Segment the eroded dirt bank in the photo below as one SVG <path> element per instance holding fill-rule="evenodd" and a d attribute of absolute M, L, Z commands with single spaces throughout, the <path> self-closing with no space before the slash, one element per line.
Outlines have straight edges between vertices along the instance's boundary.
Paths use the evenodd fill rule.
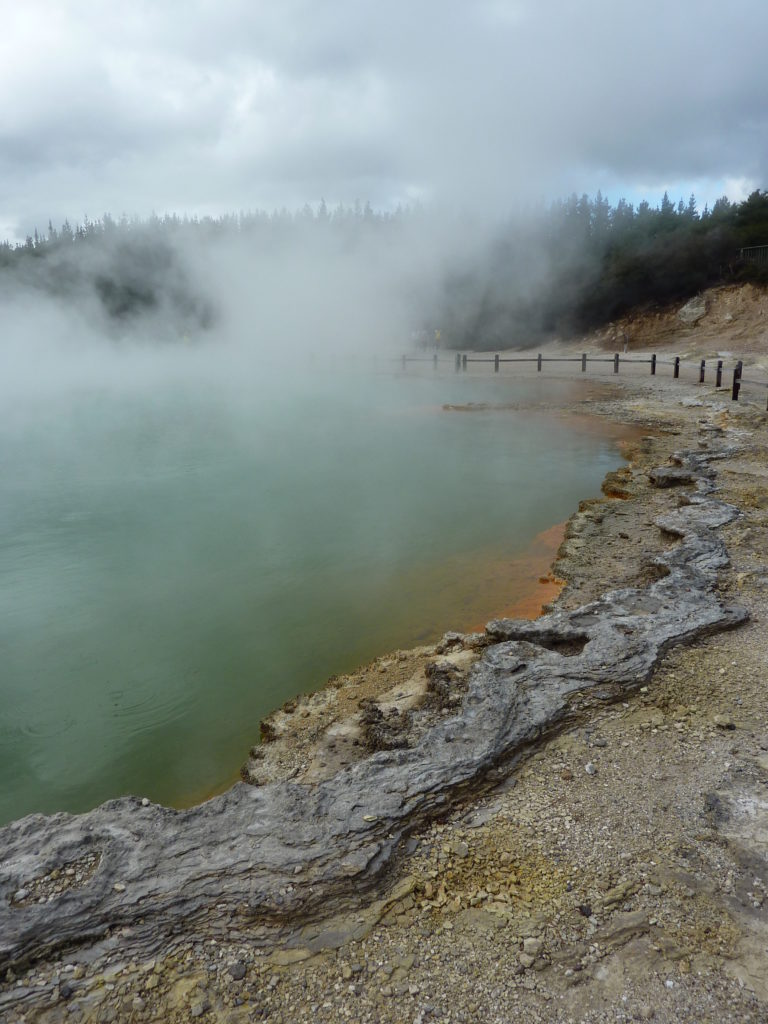
<path fill-rule="evenodd" d="M 768 1018 L 766 887 L 768 883 L 768 743 L 765 687 L 768 548 L 768 418 L 754 406 L 730 404 L 727 394 L 680 383 L 631 381 L 620 399 L 589 403 L 593 411 L 641 425 L 648 433 L 630 454 L 631 465 L 606 482 L 611 497 L 585 502 L 570 523 L 555 571 L 569 583 L 554 607 L 562 627 L 548 652 L 544 635 L 540 683 L 552 676 L 566 687 L 578 664 L 598 682 L 567 691 L 563 712 L 541 736 L 529 735 L 510 760 L 492 759 L 468 789 L 443 791 L 415 832 L 405 827 L 385 870 L 362 880 L 357 901 L 354 870 L 346 893 L 339 886 L 304 919 L 299 899 L 305 869 L 299 861 L 278 889 L 285 911 L 239 913 L 219 886 L 227 855 L 212 865 L 207 914 L 154 943 L 136 904 L 136 916 L 67 951 L 10 969 L 0 996 L 0 1015 L 11 1021 L 99 1020 L 450 1021 L 762 1021 Z M 501 622 L 479 636 L 448 636 L 440 648 L 394 653 L 363 672 L 371 702 L 358 709 L 359 681 L 350 678 L 270 719 L 267 729 L 283 735 L 248 763 L 249 777 L 264 784 L 291 776 L 316 788 L 373 757 L 392 765 L 440 727 L 443 742 L 471 687 L 477 665 L 493 644 L 536 645 L 536 634 Z M 576 629 L 569 617 L 617 586 L 644 595 L 667 579 L 655 558 L 677 558 L 676 518 L 694 516 L 698 499 L 734 505 L 740 515 L 719 515 L 715 536 L 725 542 L 730 562 L 718 557 L 718 542 L 693 557 L 715 583 L 705 608 L 744 608 L 750 621 L 708 636 L 704 621 L 692 645 L 676 646 L 648 674 L 632 659 L 643 655 L 613 635 L 600 663 L 583 662 L 594 622 Z M 10 894 L 17 910 L 84 889 L 100 866 L 80 857 Z M 361 831 L 379 812 L 372 775 L 357 807 Z M 656 611 L 635 599 L 610 620 L 619 631 L 630 614 L 646 622 Z M 648 477 L 675 452 L 688 452 L 665 481 Z M 127 885 L 116 876 L 108 880 L 119 908 Z M 675 594 L 681 623 L 689 612 L 683 591 Z M 137 817 L 133 841 L 141 845 L 147 826 Z M 523 660 L 519 647 L 504 647 L 503 658 Z M 158 883 L 145 879 L 147 908 Z M 734 613 L 716 626 L 734 625 L 745 617 Z M 491 663 L 499 678 L 515 665 Z M 464 737 L 452 735 L 452 752 Z"/>

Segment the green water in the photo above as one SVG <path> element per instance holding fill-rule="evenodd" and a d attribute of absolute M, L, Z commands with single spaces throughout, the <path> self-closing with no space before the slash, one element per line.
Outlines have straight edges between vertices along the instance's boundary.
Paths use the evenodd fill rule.
<path fill-rule="evenodd" d="M 442 620 L 466 576 L 467 555 L 521 550 L 537 532 L 565 519 L 619 461 L 614 443 L 533 409 L 462 413 L 442 411 L 443 403 L 523 401 L 534 404 L 552 394 L 553 382 L 478 380 L 456 375 L 411 377 L 319 373 L 297 380 L 276 372 L 229 379 L 166 373 L 159 384 L 150 376 L 95 386 L 54 387 L 5 409 L 0 437 L 0 822 L 34 811 L 82 810 L 122 793 L 136 793 L 173 805 L 231 780 L 258 735 L 259 719 L 289 697 L 386 650 L 464 623 Z M 434 570 L 454 563 L 459 579 Z"/>

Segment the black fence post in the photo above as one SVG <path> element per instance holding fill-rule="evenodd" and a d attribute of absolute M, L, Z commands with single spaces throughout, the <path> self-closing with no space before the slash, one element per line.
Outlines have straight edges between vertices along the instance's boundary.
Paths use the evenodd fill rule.
<path fill-rule="evenodd" d="M 656 364 L 657 358 L 656 353 L 652 354 L 650 363 L 651 367 L 650 371 L 652 376 L 656 374 Z"/>
<path fill-rule="evenodd" d="M 619 353 L 615 353 L 614 358 L 614 368 L 613 370 L 614 374 L 618 374 L 619 370 L 619 357 L 620 359 Z"/>
<path fill-rule="evenodd" d="M 461 368 L 461 354 L 457 351 L 455 358 L 455 372 L 460 372 Z"/>
<path fill-rule="evenodd" d="M 467 369 L 467 355 L 463 353 L 462 358 L 462 369 L 465 373 Z"/>
<path fill-rule="evenodd" d="M 722 380 L 723 360 L 718 360 L 717 364 L 716 373 L 716 388 L 720 388 L 722 385 Z"/>
<path fill-rule="evenodd" d="M 436 352 L 433 357 L 433 366 L 434 370 L 437 370 L 438 364 L 438 356 Z"/>
<path fill-rule="evenodd" d="M 732 397 L 732 401 L 738 401 L 741 384 L 742 366 L 742 361 L 739 359 L 733 372 Z"/>
<path fill-rule="evenodd" d="M 582 372 L 586 372 L 587 366 L 587 354 L 583 352 L 582 357 L 581 364 L 581 368 Z"/>
<path fill-rule="evenodd" d="M 706 362 L 703 358 L 700 363 L 700 370 L 699 383 L 704 383 L 705 379 L 705 368 Z"/>
<path fill-rule="evenodd" d="M 680 357 L 675 357 L 674 363 L 673 378 L 675 379 L 679 379 L 680 361 Z"/>
<path fill-rule="evenodd" d="M 539 373 L 542 369 L 542 354 L 540 353 L 538 354 L 537 365 L 537 370 Z"/>
<path fill-rule="evenodd" d="M 498 354 L 496 354 L 494 358 L 494 372 L 498 374 L 499 370 L 500 358 Z"/>

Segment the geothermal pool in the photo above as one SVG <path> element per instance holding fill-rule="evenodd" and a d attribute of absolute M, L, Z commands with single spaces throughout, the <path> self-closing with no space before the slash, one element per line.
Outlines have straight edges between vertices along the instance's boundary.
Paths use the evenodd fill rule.
<path fill-rule="evenodd" d="M 177 805 L 201 798 L 232 780 L 258 734 L 259 719 L 285 700 L 394 647 L 414 644 L 485 620 L 516 594 L 513 578 L 493 590 L 482 583 L 491 566 L 512 564 L 538 533 L 570 516 L 580 498 L 597 493 L 604 474 L 621 461 L 614 442 L 597 431 L 538 409 L 564 387 L 554 381 L 332 372 L 293 377 L 279 370 L 235 374 L 175 373 L 171 365 L 158 377 L 151 371 L 43 387 L 6 406 L 0 429 L 0 823 L 34 811 L 79 811 L 126 792 Z M 514 406 L 466 413 L 442 409 L 467 402 Z"/>

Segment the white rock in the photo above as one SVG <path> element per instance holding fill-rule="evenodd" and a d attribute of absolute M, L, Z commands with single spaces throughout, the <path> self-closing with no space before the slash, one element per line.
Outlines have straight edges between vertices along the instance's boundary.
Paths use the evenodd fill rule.
<path fill-rule="evenodd" d="M 678 319 L 684 323 L 690 324 L 695 323 L 706 315 L 707 311 L 707 303 L 705 297 L 701 296 L 697 296 L 689 301 L 678 311 L 677 315 Z"/>

